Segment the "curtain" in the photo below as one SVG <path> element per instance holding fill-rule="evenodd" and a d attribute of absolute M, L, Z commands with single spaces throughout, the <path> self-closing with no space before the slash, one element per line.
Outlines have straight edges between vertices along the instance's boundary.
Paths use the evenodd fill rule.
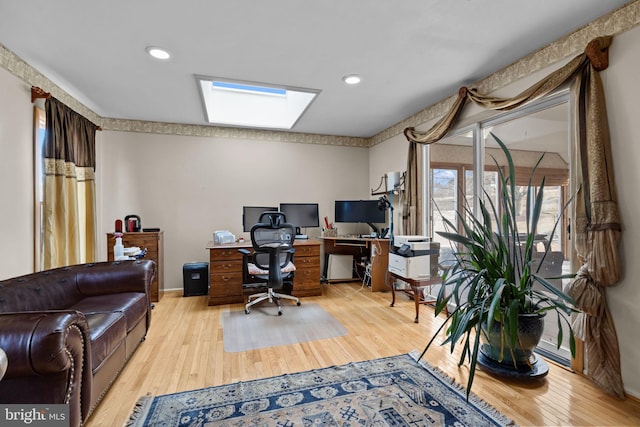
<path fill-rule="evenodd" d="M 47 269 L 63 266 L 95 261 L 96 257 L 95 144 L 95 134 L 97 126 L 56 99 L 52 97 L 45 101 L 46 125 L 44 148 L 43 241 L 42 268 Z"/>
<path fill-rule="evenodd" d="M 573 234 L 578 258 L 583 264 L 568 290 L 582 312 L 573 325 L 578 337 L 585 341 L 587 354 L 587 375 L 602 389 L 620 398 L 624 398 L 624 390 L 621 377 L 619 347 L 614 325 L 606 300 L 606 287 L 616 285 L 620 276 L 620 267 L 617 247 L 621 231 L 611 156 L 610 139 L 604 94 L 599 72 L 608 68 L 608 49 L 612 41 L 612 36 L 595 38 L 587 46 L 584 53 L 576 57 L 564 66 L 524 91 L 512 98 L 500 98 L 483 95 L 473 88 L 461 88 L 452 109 L 429 130 L 422 132 L 410 127 L 405 129 L 404 134 L 410 143 L 407 165 L 407 176 L 418 176 L 415 158 L 417 144 L 432 144 L 443 138 L 453 126 L 468 100 L 490 109 L 507 111 L 546 95 L 567 83 L 571 83 L 572 93 L 577 104 L 578 142 L 577 164 L 581 186 L 577 194 L 573 215 L 575 225 Z M 408 178 L 404 187 L 408 195 L 405 205 L 408 222 L 417 221 L 410 216 L 415 210 L 415 194 L 421 193 L 418 183 Z"/>

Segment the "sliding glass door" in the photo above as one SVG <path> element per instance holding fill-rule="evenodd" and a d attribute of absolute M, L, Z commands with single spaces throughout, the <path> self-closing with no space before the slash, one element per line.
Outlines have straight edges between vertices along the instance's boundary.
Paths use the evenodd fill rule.
<path fill-rule="evenodd" d="M 530 179 L 534 184 L 532 201 L 536 195 L 544 178 L 543 208 L 539 228 L 536 233 L 534 249 L 541 254 L 547 246 L 551 251 L 543 261 L 539 256 L 540 273 L 560 289 L 566 284 L 563 280 L 554 278 L 570 271 L 572 255 L 569 243 L 569 220 L 567 211 L 561 215 L 572 191 L 570 179 L 571 174 L 569 100 L 567 93 L 562 93 L 509 113 L 503 114 L 461 130 L 430 146 L 430 189 L 432 197 L 431 218 L 433 240 L 441 242 L 442 261 L 451 256 L 450 243 L 437 235 L 437 231 L 445 231 L 445 218 L 458 226 L 465 217 L 465 207 L 474 213 L 474 201 L 482 198 L 499 207 L 498 199 L 500 192 L 498 175 L 500 169 L 506 167 L 506 159 L 491 133 L 495 135 L 506 144 L 512 154 L 516 170 L 517 207 L 520 230 L 526 233 L 527 211 L 527 189 Z M 568 337 L 563 337 L 560 348 L 557 347 L 557 320 L 554 313 L 546 316 L 545 334 L 538 351 L 566 365 L 570 365 L 570 354 L 568 348 Z M 537 173 L 532 177 L 532 170 L 537 165 Z"/>

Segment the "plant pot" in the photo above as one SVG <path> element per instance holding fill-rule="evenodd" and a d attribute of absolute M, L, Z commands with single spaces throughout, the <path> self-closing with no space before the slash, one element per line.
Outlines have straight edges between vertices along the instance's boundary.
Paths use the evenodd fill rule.
<path fill-rule="evenodd" d="M 544 318 L 546 313 L 541 314 L 521 314 L 519 317 L 517 340 L 515 347 L 511 349 L 508 337 L 502 337 L 503 330 L 501 322 L 494 322 L 491 332 L 487 331 L 487 325 L 483 323 L 482 330 L 482 339 L 483 343 L 480 349 L 484 356 L 489 359 L 506 367 L 510 366 L 519 370 L 525 370 L 530 369 L 535 361 L 535 357 L 533 353 L 539 342 L 542 336 L 544 328 Z"/>

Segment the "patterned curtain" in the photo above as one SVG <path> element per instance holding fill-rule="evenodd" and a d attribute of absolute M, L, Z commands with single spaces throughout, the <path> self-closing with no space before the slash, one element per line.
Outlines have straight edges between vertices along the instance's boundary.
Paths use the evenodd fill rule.
<path fill-rule="evenodd" d="M 95 134 L 97 126 L 52 97 L 45 101 L 46 125 L 44 156 L 43 237 L 42 269 L 48 269 L 63 266 L 96 261 L 95 154 Z"/>
<path fill-rule="evenodd" d="M 578 257 L 583 264 L 568 290 L 582 312 L 578 317 L 574 326 L 577 336 L 585 341 L 587 357 L 587 375 L 605 391 L 620 398 L 625 397 L 621 374 L 619 345 L 612 317 L 606 301 L 606 287 L 616 285 L 620 276 L 618 245 L 621 229 L 612 163 L 609 132 L 604 93 L 599 72 L 608 68 L 608 49 L 612 41 L 612 36 L 595 38 L 587 46 L 584 53 L 576 57 L 566 65 L 524 91 L 512 98 L 499 98 L 484 95 L 472 88 L 462 88 L 451 110 L 428 131 L 423 132 L 407 127 L 404 132 L 410 143 L 407 176 L 418 176 L 417 162 L 412 157 L 416 155 L 415 144 L 432 144 L 443 138 L 453 126 L 468 100 L 486 108 L 505 111 L 516 108 L 528 102 L 545 96 L 570 81 L 577 107 L 578 149 L 576 161 L 581 186 L 577 194 L 573 216 L 575 220 L 575 246 Z M 414 180 L 408 178 L 405 182 L 405 190 L 408 195 L 404 209 L 409 215 L 415 211 L 413 194 L 420 189 L 412 188 Z"/>

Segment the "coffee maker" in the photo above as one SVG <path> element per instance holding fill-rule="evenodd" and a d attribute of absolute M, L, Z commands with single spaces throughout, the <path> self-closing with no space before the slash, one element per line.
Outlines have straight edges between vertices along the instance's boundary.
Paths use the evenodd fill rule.
<path fill-rule="evenodd" d="M 139 216 L 135 215 L 126 215 L 124 221 L 125 232 L 140 232 L 142 228 L 141 225 L 141 220 Z"/>

